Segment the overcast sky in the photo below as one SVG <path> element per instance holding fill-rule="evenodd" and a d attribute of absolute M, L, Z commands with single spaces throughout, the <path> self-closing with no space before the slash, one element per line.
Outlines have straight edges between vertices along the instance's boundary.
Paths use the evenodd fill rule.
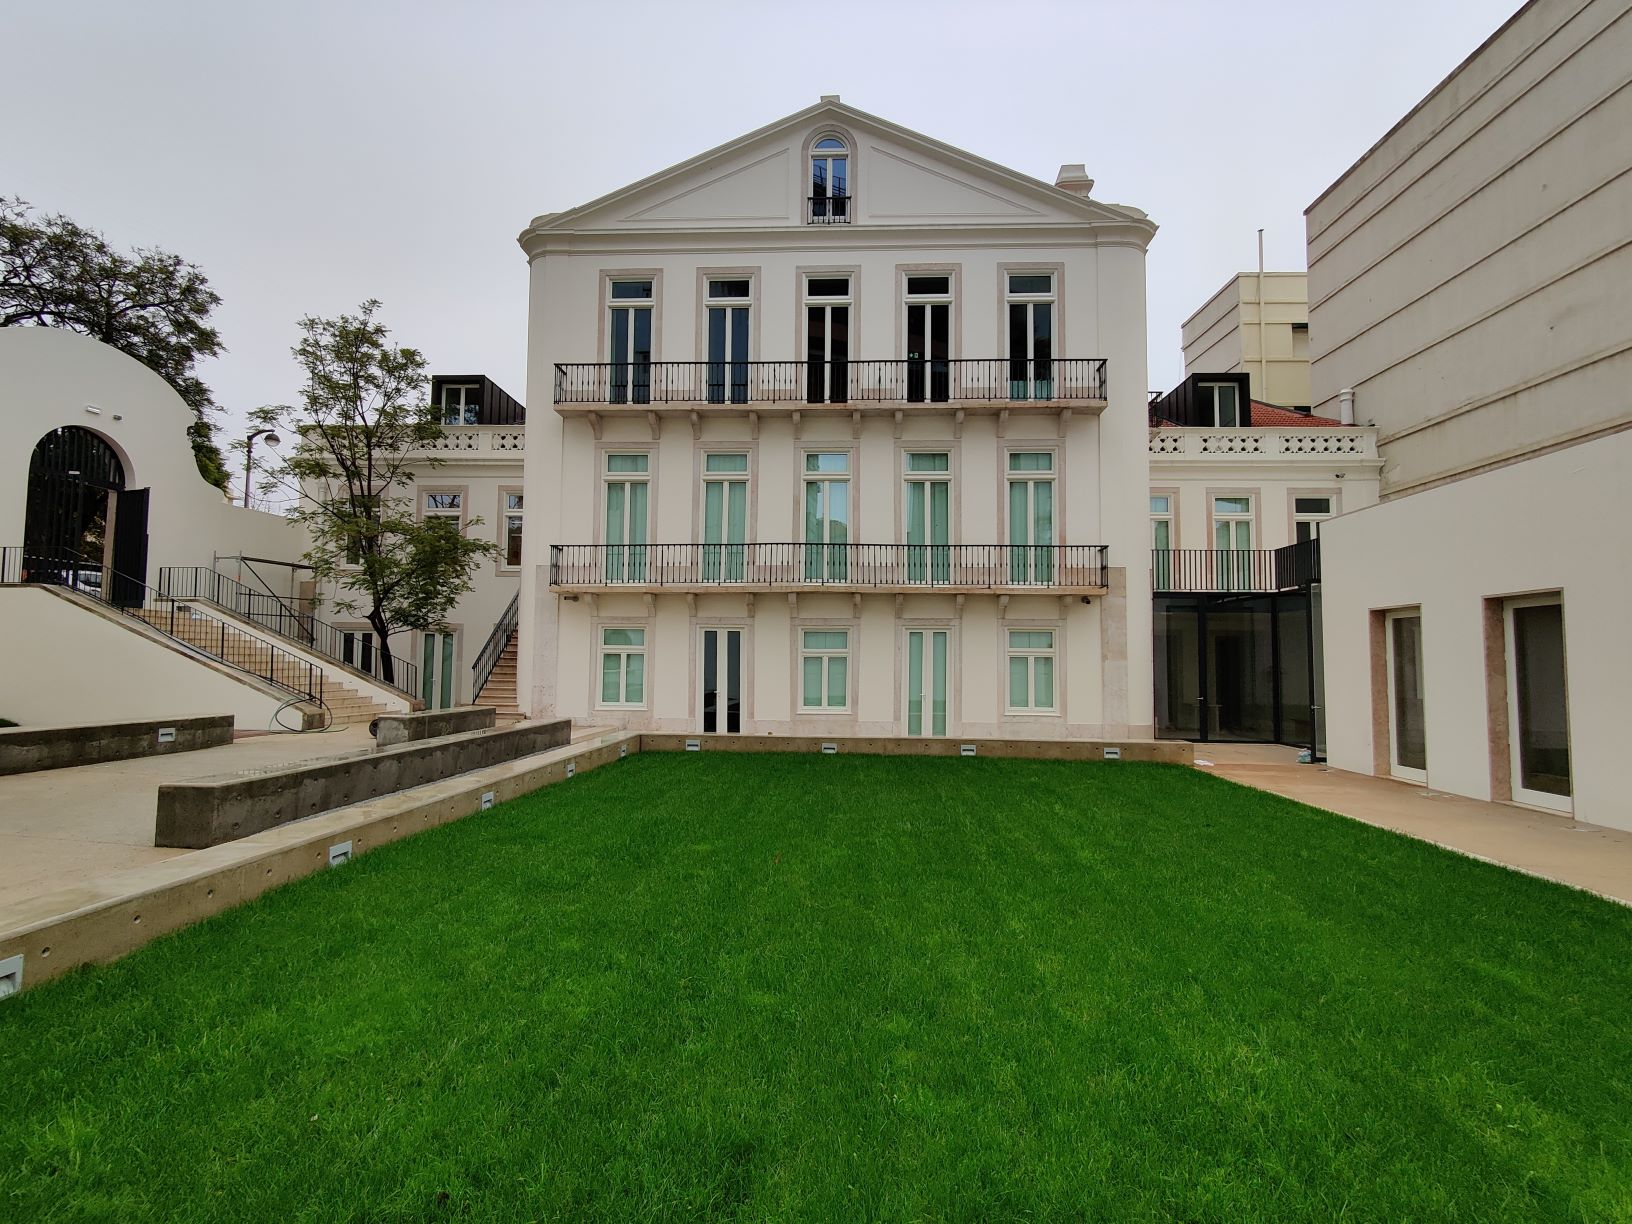
<path fill-rule="evenodd" d="M 515 236 L 533 216 L 574 206 L 813 103 L 824 93 L 1048 182 L 1064 162 L 1085 162 L 1100 199 L 1143 207 L 1161 226 L 1149 256 L 1150 388 L 1168 388 L 1182 375 L 1178 325 L 1232 274 L 1256 266 L 1255 229 L 1265 227 L 1270 269 L 1304 268 L 1302 209 L 1516 9 L 1518 0 L 1086 1 L 830 0 L 792 4 L 689 0 L 509 3 L 236 2 L 0 0 L 9 115 L 0 128 L 0 190 L 104 231 L 117 245 L 161 245 L 200 265 L 224 300 L 217 319 L 229 352 L 202 370 L 237 429 L 248 408 L 294 398 L 298 385 L 289 352 L 301 314 L 333 314 L 376 296 L 399 339 L 425 350 L 433 371 L 489 374 L 519 398 L 525 394 L 526 275 Z"/>

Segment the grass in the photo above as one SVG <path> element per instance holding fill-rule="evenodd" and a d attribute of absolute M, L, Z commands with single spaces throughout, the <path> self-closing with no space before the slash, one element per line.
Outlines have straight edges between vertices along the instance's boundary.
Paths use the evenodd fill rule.
<path fill-rule="evenodd" d="M 1632 1219 L 1632 914 L 1610 904 L 1195 773 L 1163 766 L 703 754 L 637 757 L 372 854 L 161 941 L 112 966 L 80 972 L 0 1005 L 0 1218 L 11 1220 L 1033 1219 Z"/>

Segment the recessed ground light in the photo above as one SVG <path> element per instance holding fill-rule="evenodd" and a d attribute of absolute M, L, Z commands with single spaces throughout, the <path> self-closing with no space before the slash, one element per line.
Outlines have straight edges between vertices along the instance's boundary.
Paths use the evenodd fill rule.
<path fill-rule="evenodd" d="M 973 744 L 962 744 L 960 747 L 960 756 L 967 757 L 973 757 L 977 755 L 977 745 Z"/>
<path fill-rule="evenodd" d="M 1106 747 L 1103 751 L 1103 759 L 1108 760 L 1121 760 L 1121 751 L 1119 747 Z"/>
<path fill-rule="evenodd" d="M 701 745 L 699 739 L 687 739 L 685 742 L 685 750 L 693 752 L 700 751 Z"/>
<path fill-rule="evenodd" d="M 823 754 L 836 754 L 838 750 L 838 746 L 836 742 L 826 741 L 821 743 L 819 751 Z"/>
<path fill-rule="evenodd" d="M 491 791 L 481 793 L 480 810 L 485 811 L 493 807 L 495 802 L 495 792 Z"/>
<path fill-rule="evenodd" d="M 328 851 L 328 863 L 331 868 L 340 866 L 350 861 L 352 856 L 353 846 L 351 841 L 345 841 L 329 846 Z"/>
<path fill-rule="evenodd" d="M 566 763 L 565 772 L 565 776 L 568 778 L 572 778 L 575 774 L 575 762 L 570 761 Z"/>
<path fill-rule="evenodd" d="M 17 955 L 0 961 L 0 998 L 5 998 L 20 992 L 22 984 L 23 956 Z"/>

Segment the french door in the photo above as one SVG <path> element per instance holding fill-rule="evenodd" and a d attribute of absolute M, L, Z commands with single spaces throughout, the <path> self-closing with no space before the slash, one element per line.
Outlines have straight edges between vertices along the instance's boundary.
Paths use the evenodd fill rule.
<path fill-rule="evenodd" d="M 848 580 L 848 552 L 850 516 L 849 453 L 807 453 L 804 487 L 804 576 L 806 581 L 825 582 L 843 582 Z"/>
<path fill-rule="evenodd" d="M 650 403 L 651 382 L 653 298 L 651 281 L 613 282 L 609 323 L 610 403 Z"/>
<path fill-rule="evenodd" d="M 1009 455 L 1008 492 L 1009 561 L 1010 581 L 1016 584 L 1051 584 L 1054 579 L 1054 548 L 1055 542 L 1053 452 L 1014 452 Z"/>
<path fill-rule="evenodd" d="M 342 662 L 365 673 L 373 675 L 376 649 L 376 635 L 370 630 L 348 629 L 341 632 Z"/>
<path fill-rule="evenodd" d="M 1405 780 L 1426 783 L 1426 742 L 1422 620 L 1420 611 L 1390 612 L 1386 618 L 1388 690 L 1390 729 L 1390 765 L 1392 774 Z"/>
<path fill-rule="evenodd" d="M 907 629 L 905 636 L 906 653 L 904 706 L 907 735 L 939 737 L 947 735 L 949 702 L 948 697 L 949 629 Z"/>
<path fill-rule="evenodd" d="M 698 659 L 699 671 L 699 726 L 704 733 L 741 733 L 742 696 L 743 630 L 739 628 L 702 627 L 700 631 Z"/>
<path fill-rule="evenodd" d="M 747 403 L 749 398 L 750 309 L 747 305 L 737 306 L 710 306 L 708 310 L 707 365 L 707 398 L 710 403 Z"/>
<path fill-rule="evenodd" d="M 904 495 L 904 522 L 908 582 L 916 583 L 946 583 L 950 581 L 950 455 L 943 453 L 909 453 L 906 457 L 906 481 Z"/>
<path fill-rule="evenodd" d="M 747 476 L 748 456 L 744 454 L 710 454 L 705 457 L 703 547 L 703 577 L 705 581 L 742 581 L 745 575 L 748 487 Z"/>
<path fill-rule="evenodd" d="M 455 635 L 451 632 L 425 631 L 422 635 L 422 656 L 421 681 L 422 697 L 428 709 L 445 709 L 454 705 L 456 696 L 455 669 Z"/>
<path fill-rule="evenodd" d="M 950 301 L 910 301 L 906 302 L 906 399 L 910 402 L 947 402 L 950 397 Z M 909 278 L 909 289 L 918 280 L 932 280 L 943 286 L 949 277 Z"/>
<path fill-rule="evenodd" d="M 607 582 L 643 582 L 646 576 L 649 509 L 649 484 L 646 474 L 648 457 L 644 455 L 608 455 L 608 477 L 604 484 L 605 511 L 604 530 L 605 573 Z"/>
<path fill-rule="evenodd" d="M 1017 400 L 1048 400 L 1054 397 L 1053 363 L 1055 343 L 1055 304 L 1053 299 L 1054 283 L 1051 274 L 1010 274 L 1008 278 L 1008 317 L 1010 376 L 1010 398 Z"/>
<path fill-rule="evenodd" d="M 822 277 L 811 276 L 807 281 L 806 323 L 807 401 L 811 403 L 848 403 L 848 366 L 850 346 L 850 279 L 846 276 Z"/>
<path fill-rule="evenodd" d="M 1507 644 L 1509 723 L 1513 797 L 1520 802 L 1566 812 L 1573 808 L 1563 612 L 1561 601 L 1556 597 L 1509 601 L 1505 610 Z"/>

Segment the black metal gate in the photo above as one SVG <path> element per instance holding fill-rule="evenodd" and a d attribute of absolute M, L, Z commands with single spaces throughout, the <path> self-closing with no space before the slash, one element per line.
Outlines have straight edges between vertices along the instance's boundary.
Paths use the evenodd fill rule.
<path fill-rule="evenodd" d="M 88 429 L 66 425 L 43 436 L 34 448 L 30 463 L 24 533 L 23 580 L 70 586 L 108 597 L 132 597 L 130 590 L 103 592 L 104 569 L 111 560 L 111 568 L 122 575 L 121 587 L 135 586 L 137 603 L 146 575 L 148 490 L 125 490 L 126 471 L 116 452 L 103 438 Z M 110 520 L 113 532 L 110 559 Z"/>

